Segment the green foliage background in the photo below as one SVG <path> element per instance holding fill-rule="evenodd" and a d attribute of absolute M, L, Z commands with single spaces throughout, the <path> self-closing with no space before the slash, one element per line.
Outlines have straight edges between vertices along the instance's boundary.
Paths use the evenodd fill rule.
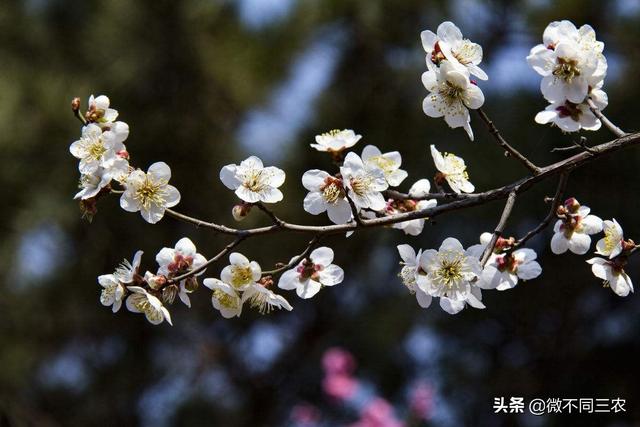
<path fill-rule="evenodd" d="M 434 307 L 423 311 L 398 283 L 396 245 L 404 241 L 423 248 L 437 247 L 445 236 L 456 236 L 467 246 L 494 226 L 502 206 L 497 203 L 441 217 L 417 239 L 393 230 L 362 231 L 346 241 L 340 235 L 328 241 L 347 274 L 345 282 L 307 302 L 288 295 L 296 310 L 264 317 L 247 311 L 240 320 L 224 321 L 211 307 L 207 290 L 200 289 L 192 298 L 194 309 L 173 305 L 174 326 L 154 327 L 125 310 L 115 315 L 99 304 L 96 275 L 108 272 L 139 248 L 145 251 L 144 268 L 152 269 L 155 252 L 188 235 L 205 256 L 216 252 L 228 239 L 166 218 L 155 227 L 120 209 L 116 197 L 102 200 L 92 225 L 82 221 L 73 197 L 77 183 L 76 161 L 67 150 L 81 131 L 68 106 L 72 97 L 106 93 L 132 130 L 127 143 L 134 164 L 145 169 L 154 161 L 164 160 L 172 166 L 174 183 L 182 192 L 181 212 L 230 224 L 233 196 L 217 179 L 220 167 L 252 155 L 237 135 L 250 110 L 268 107 L 275 87 L 288 78 L 291 65 L 313 40 L 341 32 L 336 70 L 291 141 L 273 141 L 272 163 L 286 170 L 285 201 L 274 208 L 286 220 L 320 224 L 327 219 L 308 215 L 300 207 L 304 194 L 299 178 L 307 168 L 331 168 L 330 161 L 307 147 L 315 134 L 334 128 L 352 128 L 365 136 L 357 151 L 369 142 L 385 150 L 400 149 L 410 177 L 403 189 L 419 178 L 434 176 L 427 145 L 434 143 L 465 158 L 473 181 L 479 191 L 500 186 L 525 174 L 517 162 L 505 160 L 477 118 L 472 118 L 477 141 L 471 144 L 461 130 L 449 130 L 442 120 L 427 119 L 421 111 L 423 59 L 419 31 L 462 16 L 464 33 L 484 46 L 485 63 L 492 66 L 514 31 L 534 45 L 548 22 L 564 18 L 594 26 L 616 73 L 604 83 L 611 102 L 605 113 L 625 130 L 637 130 L 640 14 L 621 12 L 621 1 L 464 1 L 299 0 L 278 23 L 255 29 L 243 24 L 236 1 L 159 0 L 84 2 L 65 0 L 4 0 L 0 9 L 0 199 L 0 269 L 0 425 L 161 425 L 148 416 L 154 413 L 168 425 L 285 426 L 291 407 L 301 401 L 313 401 L 328 414 L 337 411 L 322 396 L 320 356 L 327 347 L 340 345 L 355 353 L 360 374 L 391 401 L 400 402 L 408 384 L 417 378 L 438 379 L 439 406 L 447 402 L 450 419 L 429 425 L 573 425 L 576 419 L 494 416 L 491 409 L 494 396 L 627 398 L 629 412 L 620 417 L 582 417 L 578 425 L 634 425 L 640 422 L 637 357 L 640 304 L 635 296 L 621 299 L 595 281 L 582 257 L 549 255 L 549 230 L 532 241 L 544 270 L 542 277 L 508 292 L 485 292 L 486 311 L 468 309 L 453 318 Z M 616 217 L 629 237 L 640 240 L 638 220 L 638 149 L 615 154 L 572 175 L 568 191 L 604 218 Z M 494 80 L 479 83 L 486 92 L 486 109 L 509 140 L 538 164 L 550 163 L 567 154 L 549 152 L 575 138 L 532 122 L 545 103 L 536 90 L 491 90 Z M 287 259 L 303 247 L 307 236 L 287 235 L 266 236 L 243 244 L 241 251 L 266 267 Z M 553 192 L 554 182 L 547 182 L 518 199 L 508 232 L 520 236 L 547 213 L 542 198 Z M 407 347 L 407 337 L 426 332 L 437 339 L 433 345 Z M 246 344 L 261 330 L 279 332 L 253 346 Z M 611 139 L 605 130 L 586 135 L 593 144 Z M 274 360 L 261 358 L 253 352 L 280 348 Z M 243 225 L 262 225 L 266 220 L 255 212 Z M 637 262 L 628 273 L 640 282 Z M 213 381 L 219 394 L 204 391 Z M 338 411 L 333 419 L 353 420 Z M 217 274 L 222 265 L 208 271 L 207 277 Z M 53 265 L 43 270 L 43 258 Z"/>

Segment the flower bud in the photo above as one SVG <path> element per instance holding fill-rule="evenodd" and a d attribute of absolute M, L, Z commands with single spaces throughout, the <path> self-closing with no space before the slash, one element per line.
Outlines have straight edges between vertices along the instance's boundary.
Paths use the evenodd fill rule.
<path fill-rule="evenodd" d="M 72 99 L 71 106 L 72 110 L 74 113 L 79 111 L 80 107 L 80 98 L 76 97 Z"/>
<path fill-rule="evenodd" d="M 119 157 L 120 157 L 124 159 L 129 160 L 130 157 L 128 151 L 126 150 L 121 150 L 116 153 Z"/>
<path fill-rule="evenodd" d="M 252 206 L 251 204 L 247 203 L 239 203 L 232 208 L 232 212 L 233 218 L 237 221 L 241 221 L 250 213 Z"/>

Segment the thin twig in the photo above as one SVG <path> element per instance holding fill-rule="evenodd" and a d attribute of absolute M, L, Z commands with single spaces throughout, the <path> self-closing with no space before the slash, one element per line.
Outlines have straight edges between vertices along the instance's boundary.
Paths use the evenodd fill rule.
<path fill-rule="evenodd" d="M 600 110 L 595 104 L 591 98 L 587 98 L 587 102 L 590 108 L 593 113 L 605 126 L 611 132 L 618 138 L 628 135 L 629 134 L 622 130 L 610 121 Z"/>
<path fill-rule="evenodd" d="M 483 121 L 484 121 L 488 128 L 490 133 L 492 134 L 499 145 L 509 153 L 510 155 L 518 160 L 528 169 L 535 175 L 538 175 L 542 170 L 530 161 L 523 155 L 510 145 L 502 136 L 497 128 L 481 108 L 476 110 Z"/>
<path fill-rule="evenodd" d="M 359 212 L 354 202 L 349 195 L 345 196 L 351 208 L 352 214 L 357 225 L 360 226 L 364 226 L 363 221 L 359 214 Z"/>
<path fill-rule="evenodd" d="M 221 251 L 211 258 L 201 266 L 179 276 L 169 279 L 166 283 L 167 285 L 175 283 L 179 283 L 181 281 L 197 274 L 204 270 L 211 265 L 216 262 L 222 257 L 228 253 L 242 241 L 247 237 L 245 236 L 238 236 L 237 238 L 226 246 Z"/>
<path fill-rule="evenodd" d="M 394 190 L 385 190 L 383 193 L 386 198 L 390 198 L 396 200 L 405 200 L 409 199 L 416 200 L 428 200 L 432 199 L 439 200 L 453 200 L 467 198 L 474 195 L 463 193 L 429 193 L 424 196 L 412 196 L 408 193 L 404 193 Z"/>
<path fill-rule="evenodd" d="M 268 275 L 273 275 L 290 269 L 299 264 L 302 260 L 308 256 L 320 240 L 321 236 L 319 234 L 314 236 L 302 253 L 292 259 L 289 263 L 275 269 L 261 272 L 263 276 Z"/>
<path fill-rule="evenodd" d="M 517 193 L 515 189 L 508 195 L 507 201 L 505 204 L 500 220 L 495 228 L 491 239 L 484 251 L 480 261 L 482 267 L 484 267 L 488 260 L 496 245 L 498 238 L 501 237 L 509 217 L 510 217 L 513 207 L 515 203 Z"/>
<path fill-rule="evenodd" d="M 259 202 L 255 204 L 260 210 L 267 214 L 278 227 L 282 227 L 284 223 L 281 219 L 276 216 L 275 213 L 265 206 L 264 205 L 263 203 Z"/>
<path fill-rule="evenodd" d="M 561 172 L 560 176 L 555 194 L 552 200 L 549 212 L 542 222 L 532 230 L 527 233 L 526 235 L 519 239 L 512 249 L 515 249 L 522 246 L 531 238 L 546 228 L 554 217 L 558 206 L 564 193 L 568 180 L 569 170 Z"/>
<path fill-rule="evenodd" d="M 591 147 L 587 146 L 586 143 L 586 138 L 584 137 L 580 137 L 578 141 L 572 141 L 572 146 L 568 147 L 556 147 L 551 150 L 551 152 L 557 152 L 574 150 L 575 149 L 580 148 L 588 152 L 593 154 L 594 153 Z"/>

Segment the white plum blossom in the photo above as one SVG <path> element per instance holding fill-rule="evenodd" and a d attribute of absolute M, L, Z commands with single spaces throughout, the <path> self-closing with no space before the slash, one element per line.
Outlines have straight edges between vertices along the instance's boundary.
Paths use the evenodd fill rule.
<path fill-rule="evenodd" d="M 468 72 L 482 80 L 487 80 L 488 76 L 478 66 L 482 60 L 483 53 L 480 45 L 472 42 L 464 38 L 459 28 L 452 22 L 447 21 L 442 23 L 438 26 L 436 35 L 432 31 L 426 30 L 421 33 L 421 39 L 423 47 L 427 54 L 426 59 L 428 68 L 432 69 L 436 66 L 440 65 L 442 61 L 446 60 L 457 66 L 465 67 Z"/>
<path fill-rule="evenodd" d="M 605 77 L 607 67 L 606 60 L 602 54 L 604 44 L 596 40 L 595 32 L 590 26 L 584 25 L 578 30 L 572 22 L 566 20 L 553 22 L 546 28 L 543 37 L 543 43 L 532 48 L 527 60 L 534 70 L 543 77 L 541 84 L 541 90 L 545 98 L 551 103 L 568 101 L 575 104 L 581 104 L 592 88 Z"/>
<path fill-rule="evenodd" d="M 140 211 L 143 218 L 148 222 L 154 224 L 161 220 L 164 215 L 166 209 L 174 206 L 178 204 L 180 200 L 180 193 L 175 187 L 168 184 L 171 177 L 171 171 L 168 165 L 163 162 L 156 162 L 150 166 L 147 173 L 139 169 L 131 172 L 126 182 L 126 188 L 120 199 L 120 205 L 125 211 L 132 212 Z"/>
<path fill-rule="evenodd" d="M 324 171 L 314 169 L 304 173 L 302 177 L 302 184 L 309 192 L 304 200 L 304 210 L 314 215 L 320 214 L 326 211 L 331 221 L 336 224 L 344 224 L 348 222 L 352 219 L 352 213 L 350 205 L 346 198 L 346 194 L 342 179 L 334 177 Z"/>
<path fill-rule="evenodd" d="M 544 111 L 539 112 L 535 117 L 536 123 L 543 124 L 547 124 L 551 123 L 557 125 L 563 132 L 576 132 L 582 129 L 594 131 L 601 127 L 601 121 L 595 116 L 586 103 L 576 104 L 566 101 L 552 103 L 546 107 Z"/>
<path fill-rule="evenodd" d="M 116 269 L 114 273 L 98 276 L 98 283 L 104 288 L 101 294 L 100 300 L 103 305 L 107 306 L 111 306 L 114 313 L 121 308 L 122 300 L 126 293 L 125 285 L 133 282 L 138 272 L 140 265 L 143 251 L 137 251 L 134 255 L 132 263 L 125 259 Z"/>
<path fill-rule="evenodd" d="M 133 282 L 138 272 L 141 262 L 143 251 L 139 250 L 134 255 L 132 262 L 130 262 L 126 259 L 116 268 L 115 275 L 121 283 L 129 284 Z"/>
<path fill-rule="evenodd" d="M 473 132 L 470 125 L 469 109 L 478 109 L 484 104 L 484 96 L 480 88 L 469 80 L 469 72 L 464 68 L 456 68 L 448 61 L 443 61 L 439 68 L 426 71 L 422 76 L 423 85 L 430 92 L 423 102 L 423 111 L 427 116 L 436 118 L 443 117 L 448 125 L 452 128 L 463 127 L 470 139 L 474 139 Z"/>
<path fill-rule="evenodd" d="M 490 289 L 505 290 L 514 288 L 517 284 L 519 280 L 531 280 L 539 276 L 543 272 L 540 264 L 536 261 L 537 255 L 534 250 L 527 248 L 523 248 L 507 253 L 498 253 L 495 251 L 489 257 L 484 267 L 479 280 L 476 285 L 483 289 Z M 476 257 L 480 259 L 492 237 L 492 233 L 483 233 L 480 238 L 480 244 L 471 246 L 468 250 Z M 507 245 L 502 243 L 505 240 L 499 237 L 496 246 L 496 250 L 500 250 Z"/>
<path fill-rule="evenodd" d="M 564 205 L 571 206 L 566 214 L 566 218 L 558 220 L 554 226 L 554 234 L 551 241 L 551 249 L 554 254 L 561 254 L 569 250 L 574 253 L 580 255 L 587 253 L 591 244 L 591 240 L 590 235 L 601 232 L 603 227 L 603 221 L 598 217 L 594 215 L 590 215 L 590 208 L 586 206 L 580 206 L 575 199 L 569 199 Z"/>
<path fill-rule="evenodd" d="M 417 286 L 416 279 L 419 268 L 418 262 L 422 254 L 422 250 L 419 250 L 417 254 L 413 248 L 410 245 L 405 244 L 396 246 L 402 259 L 401 263 L 403 266 L 399 275 L 402 280 L 404 285 L 408 288 L 409 292 L 415 295 L 419 305 L 424 308 L 428 308 L 430 305 L 432 300 L 432 296 L 423 291 L 420 287 Z"/>
<path fill-rule="evenodd" d="M 132 292 L 126 299 L 126 305 L 128 310 L 134 313 L 144 313 L 148 321 L 156 326 L 166 320 L 171 326 L 172 324 L 170 313 L 158 298 L 151 294 L 141 287 L 137 286 L 129 286 L 128 290 Z"/>
<path fill-rule="evenodd" d="M 276 294 L 266 287 L 258 283 L 254 283 L 247 288 L 243 293 L 242 298 L 242 303 L 248 302 L 250 306 L 258 309 L 261 314 L 267 314 L 275 308 L 290 311 L 293 309 L 292 307 L 284 297 Z"/>
<path fill-rule="evenodd" d="M 101 304 L 105 306 L 112 306 L 113 313 L 116 313 L 121 307 L 123 297 L 126 293 L 125 287 L 117 277 L 113 274 L 106 274 L 98 277 L 98 282 L 103 288 L 100 297 Z"/>
<path fill-rule="evenodd" d="M 95 124 L 91 123 L 83 127 L 82 131 L 82 135 L 80 139 L 71 144 L 69 149 L 72 155 L 80 160 L 79 165 L 79 170 L 81 174 L 94 174 L 101 167 L 108 169 L 112 167 L 112 163 L 121 158 L 118 154 L 126 151 L 123 142 L 128 135 L 128 126 L 123 123 L 119 130 L 109 131 L 103 132 L 101 128 Z"/>
<path fill-rule="evenodd" d="M 363 150 L 361 157 L 364 163 L 380 168 L 383 172 L 389 186 L 395 187 L 401 184 L 404 179 L 408 176 L 408 173 L 400 168 L 402 161 L 400 153 L 396 151 L 385 153 L 384 154 L 376 147 L 372 145 L 367 145 Z"/>
<path fill-rule="evenodd" d="M 427 200 L 415 200 L 411 199 L 399 200 L 390 199 L 387 204 L 386 215 L 392 215 L 400 213 L 404 213 L 431 208 L 437 206 L 437 200 L 433 199 Z M 420 234 L 423 230 L 426 218 L 419 218 L 398 223 L 392 225 L 392 228 L 403 230 L 406 234 L 416 236 Z M 429 194 L 430 188 L 430 182 L 426 179 L 421 179 L 412 185 L 409 191 L 409 196 L 418 198 L 425 197 Z"/>
<path fill-rule="evenodd" d="M 608 260 L 603 258 L 595 257 L 585 261 L 592 265 L 592 271 L 595 276 L 603 280 L 605 285 L 610 286 L 613 292 L 622 297 L 627 296 L 630 292 L 634 292 L 632 281 L 623 268 L 624 265 L 616 260 Z"/>
<path fill-rule="evenodd" d="M 481 289 L 471 282 L 477 281 L 481 273 L 481 268 L 478 258 L 468 251 L 465 251 L 460 242 L 454 238 L 446 238 L 437 251 L 432 249 L 423 251 L 419 260 L 419 269 L 416 278 L 416 283 L 419 288 L 429 295 L 440 298 L 440 306 L 448 313 L 455 314 L 463 309 L 467 303 L 475 308 L 485 308 L 481 301 Z"/>
<path fill-rule="evenodd" d="M 474 185 L 469 181 L 469 177 L 466 169 L 466 165 L 463 159 L 450 153 L 444 153 L 444 155 L 438 151 L 434 145 L 431 145 L 430 148 L 434 163 L 437 169 L 450 186 L 453 191 L 459 194 L 463 192 L 466 193 L 472 193 L 475 189 Z"/>
<path fill-rule="evenodd" d="M 238 165 L 232 164 L 223 167 L 220 172 L 220 179 L 227 188 L 234 190 L 236 195 L 242 200 L 249 203 L 255 203 L 259 202 L 268 203 L 275 203 L 280 201 L 284 198 L 282 193 L 278 188 L 285 182 L 285 173 L 281 169 L 272 166 L 264 168 L 262 160 L 255 156 L 251 156 Z"/>
<path fill-rule="evenodd" d="M 203 266 L 206 262 L 206 258 L 197 252 L 196 247 L 189 238 L 185 237 L 176 242 L 175 248 L 162 248 L 156 256 L 156 261 L 159 265 L 158 275 L 162 275 L 170 278 L 188 273 Z M 179 284 L 180 288 L 178 295 L 182 302 L 189 307 L 191 307 L 190 300 L 188 294 L 194 291 L 186 288 L 187 279 L 182 279 Z M 202 270 L 193 276 L 198 276 L 202 274 L 207 270 Z"/>
<path fill-rule="evenodd" d="M 353 130 L 349 129 L 339 130 L 335 129 L 317 136 L 315 138 L 316 144 L 311 144 L 309 145 L 319 151 L 333 153 L 338 153 L 346 149 L 354 146 L 363 136 L 356 134 Z"/>
<path fill-rule="evenodd" d="M 88 110 L 86 114 L 86 119 L 90 122 L 94 122 L 103 127 L 106 126 L 110 126 L 115 121 L 118 116 L 118 111 L 110 107 L 110 101 L 108 97 L 104 95 L 97 96 L 91 95 L 88 102 Z"/>
<path fill-rule="evenodd" d="M 235 287 L 218 279 L 212 278 L 207 278 L 203 280 L 204 287 L 205 286 L 212 290 L 212 304 L 215 309 L 220 311 L 221 315 L 225 318 L 239 317 L 242 311 L 242 307 L 243 303 Z"/>
<path fill-rule="evenodd" d="M 344 278 L 344 272 L 342 268 L 332 263 L 334 258 L 334 253 L 332 249 L 327 247 L 320 247 L 311 252 L 308 258 L 301 260 L 296 267 L 283 273 L 279 280 L 278 287 L 282 289 L 289 290 L 295 289 L 297 294 L 300 298 L 307 299 L 312 297 L 318 293 L 323 286 L 333 286 L 342 282 Z M 293 257 L 290 262 L 293 262 L 297 257 Z"/>
<path fill-rule="evenodd" d="M 251 261 L 242 254 L 235 252 L 230 254 L 229 258 L 230 264 L 223 269 L 221 273 L 221 280 L 225 283 L 229 284 L 239 291 L 244 290 L 261 279 L 262 271 L 260 266 L 256 261 Z"/>
<path fill-rule="evenodd" d="M 429 180 L 424 178 L 415 182 L 411 187 L 408 192 L 410 197 L 419 198 L 425 197 L 429 195 L 431 187 Z"/>
<path fill-rule="evenodd" d="M 81 190 L 74 196 L 74 199 L 80 199 L 85 200 L 94 197 L 113 180 L 114 180 L 124 183 L 129 173 L 129 162 L 123 158 L 117 158 L 110 162 L 109 163 L 107 168 L 99 167 L 93 174 L 82 174 L 80 180 L 80 186 Z"/>
<path fill-rule="evenodd" d="M 619 255 L 623 251 L 624 247 L 623 243 L 624 239 L 623 230 L 619 223 L 614 219 L 610 220 L 605 220 L 603 223 L 604 238 L 600 239 L 596 244 L 596 254 L 602 255 L 612 259 Z"/>
<path fill-rule="evenodd" d="M 381 191 L 388 189 L 388 184 L 385 178 L 384 173 L 380 168 L 371 164 L 365 164 L 357 154 L 350 152 L 346 156 L 343 164 L 340 169 L 344 185 L 347 189 L 351 198 L 358 209 L 372 209 L 378 211 L 385 208 L 385 201 Z"/>

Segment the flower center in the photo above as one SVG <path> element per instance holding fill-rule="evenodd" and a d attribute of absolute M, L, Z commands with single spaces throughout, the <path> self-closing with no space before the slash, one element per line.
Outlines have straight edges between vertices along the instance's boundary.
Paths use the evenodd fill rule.
<path fill-rule="evenodd" d="M 139 295 L 139 294 L 134 297 L 135 299 L 133 304 L 135 308 L 142 312 L 146 315 L 149 320 L 158 321 L 162 320 L 163 316 L 162 312 L 154 307 L 144 295 Z"/>
<path fill-rule="evenodd" d="M 226 308 L 233 309 L 237 309 L 239 306 L 238 298 L 236 298 L 226 293 L 219 289 L 213 290 L 213 296 L 220 304 Z"/>
<path fill-rule="evenodd" d="M 449 81 L 445 81 L 443 85 L 441 85 L 440 89 L 440 93 L 445 99 L 449 104 L 456 102 L 462 99 L 465 89 L 455 85 Z"/>
<path fill-rule="evenodd" d="M 247 284 L 251 282 L 253 277 L 253 273 L 250 266 L 243 267 L 237 266 L 232 266 L 232 275 L 231 284 L 235 287 L 239 287 Z"/>
<path fill-rule="evenodd" d="M 580 76 L 580 70 L 578 67 L 578 62 L 573 59 L 569 59 L 558 57 L 556 66 L 553 71 L 553 75 L 558 78 L 563 80 L 568 83 L 571 83 L 574 78 Z"/>
<path fill-rule="evenodd" d="M 604 239 L 605 247 L 605 251 L 609 253 L 613 251 L 620 242 L 622 240 L 616 231 L 614 227 L 610 227 L 605 229 L 604 233 L 605 233 Z"/>
<path fill-rule="evenodd" d="M 155 181 L 147 175 L 142 185 L 137 188 L 133 198 L 148 211 L 151 205 L 162 206 L 165 202 L 166 191 L 165 187 L 167 183 L 165 180 Z"/>
<path fill-rule="evenodd" d="M 310 278 L 313 280 L 318 281 L 319 279 L 319 272 L 325 268 L 319 264 L 314 264 L 310 259 L 305 259 L 301 265 L 297 267 L 296 271 L 299 273 L 299 280 L 303 281 Z"/>
<path fill-rule="evenodd" d="M 100 300 L 103 305 L 113 303 L 115 300 L 115 296 L 116 290 L 119 285 L 113 284 L 111 284 L 106 287 L 103 290 L 101 294 Z"/>
<path fill-rule="evenodd" d="M 442 61 L 446 59 L 440 47 L 439 42 L 438 40 L 434 45 L 433 50 L 431 56 L 431 61 L 435 64 L 439 66 L 441 62 Z"/>
<path fill-rule="evenodd" d="M 88 156 L 94 159 L 99 160 L 107 150 L 104 146 L 104 145 L 100 139 L 98 139 L 89 143 L 88 150 L 87 148 Z"/>
<path fill-rule="evenodd" d="M 322 136 L 329 137 L 335 137 L 339 135 L 342 131 L 343 130 L 336 129 L 332 129 L 334 130 L 331 130 L 322 134 Z"/>
<path fill-rule="evenodd" d="M 467 40 L 464 40 L 462 46 L 456 51 L 452 51 L 453 56 L 463 65 L 468 65 L 466 64 L 472 63 L 472 58 L 476 56 L 479 50 L 479 46 Z"/>
<path fill-rule="evenodd" d="M 582 111 L 578 108 L 577 104 L 572 103 L 567 100 L 564 105 L 557 107 L 556 110 L 561 118 L 567 117 L 571 117 L 571 119 L 575 121 L 579 121 L 582 114 Z"/>
<path fill-rule="evenodd" d="M 259 192 L 263 190 L 267 186 L 265 181 L 266 181 L 265 177 L 262 170 L 250 170 L 245 176 L 243 180 L 243 186 L 251 191 L 255 192 Z"/>
<path fill-rule="evenodd" d="M 439 266 L 434 273 L 436 281 L 442 286 L 450 290 L 462 279 L 464 255 L 461 253 L 456 253 L 448 252 L 443 254 L 439 254 Z"/>
<path fill-rule="evenodd" d="M 496 258 L 496 264 L 497 269 L 501 272 L 505 272 L 506 271 L 515 274 L 519 263 L 513 256 L 509 255 L 504 255 Z"/>
<path fill-rule="evenodd" d="M 381 156 L 375 156 L 369 159 L 369 161 L 373 163 L 385 172 L 385 174 L 389 174 L 393 172 L 394 170 L 395 163 L 394 161 L 384 157 L 385 156 L 379 155 Z"/>
<path fill-rule="evenodd" d="M 320 189 L 324 198 L 326 202 L 334 204 L 345 197 L 343 185 L 341 180 L 333 177 L 326 177 L 324 185 Z"/>
<path fill-rule="evenodd" d="M 370 177 L 366 176 L 355 177 L 350 179 L 351 188 L 356 195 L 360 196 L 364 196 L 368 191 L 372 181 Z"/>

